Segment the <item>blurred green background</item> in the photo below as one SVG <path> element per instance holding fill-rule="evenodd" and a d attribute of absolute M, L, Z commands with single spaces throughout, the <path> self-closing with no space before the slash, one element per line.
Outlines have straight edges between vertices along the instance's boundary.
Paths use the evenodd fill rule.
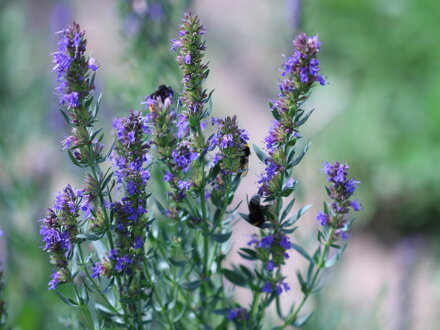
<path fill-rule="evenodd" d="M 67 183 L 81 185 L 82 172 L 72 166 L 57 143 L 69 132 L 58 112 L 53 89 L 55 82 L 49 54 L 56 49 L 56 32 L 75 20 L 87 31 L 88 49 L 101 65 L 97 80 L 97 90 L 104 93 L 101 126 L 109 130 L 112 117 L 125 114 L 129 108 L 140 109 L 139 102 L 160 84 L 167 83 L 178 89 L 179 76 L 169 40 L 177 35 L 178 24 L 184 10 L 190 8 L 200 15 L 208 29 L 208 57 L 211 69 L 208 87 L 214 89 L 214 115 L 236 114 L 254 142 L 260 144 L 271 123 L 266 101 L 277 94 L 278 67 L 282 60 L 281 53 L 290 54 L 291 40 L 300 29 L 311 35 L 318 33 L 322 42 L 321 67 L 330 84 L 324 88 L 317 88 L 308 106 L 316 109 L 303 134 L 306 140 L 313 140 L 312 148 L 297 175 L 301 180 L 301 198 L 316 205 L 304 226 L 311 233 L 315 224 L 313 218 L 323 197 L 324 177 L 317 172 L 323 161 L 341 160 L 350 163 L 353 176 L 363 182 L 358 196 L 365 206 L 351 238 L 349 251 L 337 271 L 329 275 L 329 284 L 314 301 L 319 310 L 307 329 L 433 329 L 440 323 L 440 269 L 438 240 L 440 233 L 440 70 L 439 21 L 440 2 L 425 0 L 414 1 L 344 0 L 250 0 L 184 1 L 144 0 L 48 1 L 0 0 L 0 227 L 5 233 L 0 239 L 0 259 L 5 260 L 9 325 L 16 329 L 58 329 L 61 321 L 68 327 L 72 312 L 46 287 L 51 269 L 46 254 L 40 250 L 39 223 L 56 192 Z M 251 157 L 250 168 L 240 199 L 252 193 L 261 166 Z M 238 226 L 234 238 L 243 240 L 249 227 Z M 305 245 L 313 243 L 303 237 Z"/>

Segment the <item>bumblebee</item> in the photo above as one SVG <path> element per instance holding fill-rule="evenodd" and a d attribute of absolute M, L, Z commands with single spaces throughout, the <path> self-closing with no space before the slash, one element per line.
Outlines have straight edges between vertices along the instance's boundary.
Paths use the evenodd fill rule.
<path fill-rule="evenodd" d="M 171 87 L 169 86 L 164 85 L 160 85 L 157 90 L 150 95 L 149 94 L 149 98 L 153 100 L 157 100 L 159 97 L 163 104 L 167 98 L 168 98 L 172 99 L 174 93 Z M 153 110 L 153 106 L 151 104 L 149 107 L 150 112 L 154 111 Z"/>
<path fill-rule="evenodd" d="M 243 140 L 243 146 L 244 146 L 242 150 L 242 155 L 240 159 L 240 168 L 242 172 L 242 177 L 245 177 L 247 174 L 249 167 L 249 157 L 251 153 L 250 150 L 249 145 L 245 142 Z"/>
<path fill-rule="evenodd" d="M 248 218 L 248 222 L 252 225 L 256 226 L 257 227 L 262 227 L 263 225 L 267 220 L 267 216 L 266 211 L 269 207 L 269 205 L 261 205 L 260 203 L 261 199 L 259 195 L 257 194 L 253 196 L 248 204 L 249 213 Z"/>

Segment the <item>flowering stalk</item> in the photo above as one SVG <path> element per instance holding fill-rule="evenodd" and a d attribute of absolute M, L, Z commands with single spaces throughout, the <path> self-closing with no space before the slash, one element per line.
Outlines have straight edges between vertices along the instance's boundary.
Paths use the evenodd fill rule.
<path fill-rule="evenodd" d="M 360 211 L 361 206 L 357 199 L 350 200 L 357 186 L 361 182 L 351 179 L 347 179 L 349 166 L 336 162 L 333 164 L 325 163 L 324 172 L 327 174 L 330 185 L 325 188 L 332 202 L 329 204 L 324 201 L 324 212 L 319 212 L 316 218 L 322 227 L 322 230 L 318 230 L 318 240 L 320 245 L 311 258 L 306 252 L 302 251 L 303 255 L 309 260 L 309 267 L 305 280 L 299 271 L 298 277 L 304 297 L 298 307 L 285 318 L 284 327 L 294 323 L 299 326 L 301 324 L 297 322 L 299 313 L 310 295 L 319 290 L 318 285 L 320 272 L 325 268 L 332 267 L 341 257 L 347 245 L 341 246 L 337 243 L 339 239 L 347 240 L 348 236 L 348 231 L 353 221 L 346 219 L 351 207 L 355 212 Z M 303 318 L 301 322 L 305 322 L 311 315 L 311 314 Z M 331 248 L 336 252 L 329 258 Z"/>
<path fill-rule="evenodd" d="M 43 249 L 49 253 L 52 264 L 56 267 L 55 271 L 51 276 L 52 280 L 49 283 L 49 290 L 55 290 L 58 284 L 72 281 L 73 277 L 68 267 L 69 260 L 72 258 L 74 245 L 82 241 L 77 238 L 78 230 L 78 221 L 80 206 L 80 199 L 69 184 L 63 191 L 57 195 L 53 208 L 49 208 L 46 218 L 42 220 L 42 225 L 40 231 L 45 245 Z"/>
<path fill-rule="evenodd" d="M 182 84 L 183 88 L 182 95 L 179 100 L 185 109 L 179 118 L 179 127 L 182 129 L 187 126 L 194 135 L 191 139 L 194 147 L 195 155 L 200 154 L 198 165 L 199 177 L 195 188 L 199 192 L 201 212 L 201 221 L 203 236 L 203 267 L 201 279 L 209 279 L 209 227 L 205 192 L 206 182 L 205 163 L 206 143 L 202 131 L 202 119 L 208 115 L 209 111 L 203 109 L 210 98 L 202 86 L 207 77 L 209 72 L 207 65 L 203 63 L 203 53 L 206 49 L 203 37 L 206 33 L 206 29 L 202 24 L 199 18 L 190 12 L 186 12 L 180 28 L 178 40 L 172 40 L 172 51 L 178 51 L 177 60 L 183 74 Z M 207 290 L 207 282 L 203 281 L 201 292 L 201 300 L 206 300 Z"/>
<path fill-rule="evenodd" d="M 300 138 L 299 129 L 306 121 L 312 112 L 306 113 L 301 107 L 308 97 L 310 89 L 318 82 L 325 84 L 324 78 L 319 73 L 319 63 L 317 56 L 320 49 L 320 44 L 317 37 L 307 37 L 304 33 L 300 33 L 293 43 L 295 50 L 293 55 L 286 59 L 280 69 L 282 78 L 279 83 L 280 92 L 277 99 L 269 103 L 275 120 L 268 134 L 265 138 L 267 153 L 253 145 L 257 155 L 265 165 L 265 169 L 259 180 L 259 195 L 265 198 L 265 202 L 270 202 L 261 211 L 264 215 L 269 233 L 264 230 L 260 230 L 260 237 L 255 235 L 248 244 L 253 250 L 246 248 L 242 250 L 242 254 L 245 258 L 262 261 L 262 269 L 257 273 L 261 274 L 251 281 L 250 286 L 262 292 L 255 292 L 250 308 L 250 324 L 257 327 L 260 323 L 264 309 L 284 291 L 289 291 L 290 287 L 281 273 L 281 267 L 289 256 L 287 251 L 294 247 L 287 235 L 295 231 L 294 224 L 307 208 L 300 209 L 297 214 L 290 218 L 287 217 L 293 207 L 294 199 L 283 209 L 283 198 L 289 197 L 293 193 L 296 183 L 292 177 L 293 168 L 298 165 L 307 150 L 308 145 L 300 155 L 296 156 L 296 144 Z M 252 220 L 244 216 L 247 221 Z M 256 309 L 259 304 L 262 308 Z"/>
<path fill-rule="evenodd" d="M 87 42 L 78 24 L 73 23 L 70 27 L 59 32 L 61 37 L 58 46 L 58 51 L 53 53 L 54 63 L 53 71 L 57 73 L 57 80 L 59 84 L 56 90 L 59 95 L 59 103 L 67 107 L 67 111 L 61 110 L 65 119 L 72 127 L 72 135 L 67 137 L 62 143 L 63 149 L 68 149 L 69 154 L 76 165 L 81 166 L 100 160 L 100 154 L 102 147 L 90 129 L 94 124 L 97 113 L 98 107 L 95 107 L 94 111 L 88 110 L 93 100 L 94 82 L 94 74 L 99 67 L 95 59 L 85 55 Z M 90 148 L 92 153 L 88 152 Z"/>
<path fill-rule="evenodd" d="M 204 110 L 205 105 L 210 99 L 203 87 L 203 82 L 207 79 L 209 72 L 207 64 L 202 63 L 203 59 L 203 53 L 206 49 L 203 37 L 206 33 L 206 29 L 202 24 L 199 18 L 190 12 L 186 12 L 179 31 L 179 39 L 173 39 L 171 50 L 178 51 L 177 60 L 182 71 L 183 75 L 182 83 L 183 87 L 183 93 L 179 100 L 185 108 L 183 121 L 187 121 L 189 126 L 193 132 L 197 132 L 200 136 L 200 123 L 202 119 L 206 117 L 209 113 Z"/>
<path fill-rule="evenodd" d="M 140 271 L 145 258 L 144 243 L 148 224 L 147 211 L 147 194 L 145 190 L 150 176 L 150 171 L 143 165 L 149 161 L 147 152 L 150 144 L 144 140 L 151 133 L 146 122 L 146 118 L 139 112 L 131 112 L 127 118 L 116 118 L 113 124 L 117 134 L 114 162 L 117 169 L 115 173 L 117 183 L 121 185 L 124 192 L 124 196 L 121 201 L 112 203 L 111 207 L 114 217 L 114 228 L 115 246 L 109 251 L 105 262 L 99 262 L 95 265 L 92 277 L 103 275 L 108 277 L 115 276 L 121 278 L 120 293 L 127 301 L 136 300 L 136 294 L 143 290 L 140 278 Z M 128 313 L 138 316 L 140 312 L 137 305 L 128 303 Z"/>
<path fill-rule="evenodd" d="M 58 44 L 58 51 L 53 54 L 55 65 L 53 69 L 57 74 L 59 85 L 56 89 L 60 96 L 60 104 L 65 106 L 65 110 L 61 110 L 65 119 L 72 127 L 72 135 L 67 137 L 62 143 L 63 149 L 67 149 L 71 161 L 77 166 L 90 169 L 92 173 L 87 173 L 84 182 L 84 188 L 79 190 L 74 195 L 69 185 L 65 192 L 66 196 L 71 196 L 70 205 L 75 199 L 81 201 L 74 205 L 77 209 L 66 210 L 65 214 L 57 215 L 57 203 L 53 209 L 49 209 L 49 214 L 43 221 L 41 233 L 46 244 L 45 249 L 50 253 L 52 262 L 56 265 L 57 270 L 52 276 L 52 280 L 49 285 L 51 289 L 56 289 L 59 283 L 73 282 L 78 272 L 69 270 L 70 259 L 75 259 L 76 264 L 81 266 L 88 279 L 89 284 L 83 277 L 84 285 L 94 287 L 98 295 L 104 298 L 109 309 L 123 315 L 124 320 L 128 323 L 127 312 L 119 313 L 116 308 L 104 295 L 96 282 L 89 273 L 91 256 L 84 258 L 81 243 L 87 240 L 94 241 L 106 236 L 111 252 L 115 249 L 113 235 L 111 231 L 114 219 L 113 213 L 109 213 L 108 208 L 111 200 L 112 180 L 112 172 L 107 171 L 104 175 L 99 164 L 107 160 L 112 149 L 105 156 L 101 155 L 103 134 L 100 129 L 95 132 L 93 128 L 98 114 L 100 100 L 93 106 L 94 77 L 98 67 L 96 60 L 85 55 L 87 41 L 78 24 L 73 23 L 70 27 L 60 32 L 60 40 Z M 124 295 L 120 276 L 115 276 L 120 295 Z M 84 302 L 83 297 L 77 292 L 77 304 L 82 306 Z M 86 221 L 79 221 L 79 213 L 80 209 Z M 76 229 L 73 233 L 73 217 L 76 219 Z M 65 217 L 72 220 L 69 224 L 63 223 Z M 57 220 L 61 216 L 62 221 Z M 66 301 L 71 298 L 64 298 Z"/>

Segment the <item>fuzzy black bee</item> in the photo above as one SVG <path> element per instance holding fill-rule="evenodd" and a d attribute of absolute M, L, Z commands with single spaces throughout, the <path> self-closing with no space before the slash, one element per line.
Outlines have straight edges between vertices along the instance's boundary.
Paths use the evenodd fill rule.
<path fill-rule="evenodd" d="M 260 196 L 257 194 L 253 196 L 248 204 L 249 212 L 248 219 L 246 219 L 249 223 L 257 227 L 262 227 L 263 225 L 267 220 L 267 216 L 266 212 L 269 207 L 269 205 L 261 205 L 261 200 Z"/>
<path fill-rule="evenodd" d="M 149 98 L 156 100 L 159 96 L 161 100 L 163 102 L 164 102 L 166 98 L 171 98 L 172 100 L 174 92 L 170 86 L 162 85 L 160 85 L 156 91 L 150 95 L 149 94 Z"/>
<path fill-rule="evenodd" d="M 247 174 L 249 166 L 249 157 L 251 153 L 250 150 L 249 145 L 245 142 L 243 140 L 243 146 L 244 146 L 242 150 L 242 155 L 240 159 L 240 168 L 242 171 L 242 177 L 245 177 Z"/>
<path fill-rule="evenodd" d="M 162 85 L 160 85 L 156 91 L 149 95 L 148 99 L 149 98 L 153 100 L 157 100 L 159 97 L 163 104 L 167 98 L 170 98 L 172 100 L 174 92 L 170 86 Z M 150 105 L 149 108 L 150 112 L 154 111 L 153 110 L 153 105 Z"/>

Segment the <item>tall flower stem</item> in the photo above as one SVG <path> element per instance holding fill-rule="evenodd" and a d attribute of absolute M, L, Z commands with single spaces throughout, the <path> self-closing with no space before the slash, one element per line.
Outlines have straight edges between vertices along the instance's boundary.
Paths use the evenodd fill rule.
<path fill-rule="evenodd" d="M 296 309 L 286 319 L 281 329 L 283 329 L 290 325 L 291 323 L 295 321 L 299 313 L 308 299 L 310 295 L 314 292 L 320 273 L 324 267 L 327 260 L 331 245 L 334 241 L 334 236 L 336 229 L 335 227 L 332 227 L 329 233 L 326 241 L 324 245 L 324 248 L 317 265 L 317 269 L 314 274 L 312 278 L 311 282 L 306 291 L 300 303 Z"/>
<path fill-rule="evenodd" d="M 111 310 L 117 315 L 120 316 L 125 317 L 125 315 L 120 315 L 119 311 L 112 305 L 106 296 L 102 293 L 101 289 L 94 279 L 92 277 L 88 268 L 88 266 L 85 261 L 84 258 L 81 246 L 78 246 L 78 249 L 80 257 L 81 262 L 83 266 L 84 272 L 87 278 L 92 284 L 93 288 L 98 292 L 100 296 Z"/>

